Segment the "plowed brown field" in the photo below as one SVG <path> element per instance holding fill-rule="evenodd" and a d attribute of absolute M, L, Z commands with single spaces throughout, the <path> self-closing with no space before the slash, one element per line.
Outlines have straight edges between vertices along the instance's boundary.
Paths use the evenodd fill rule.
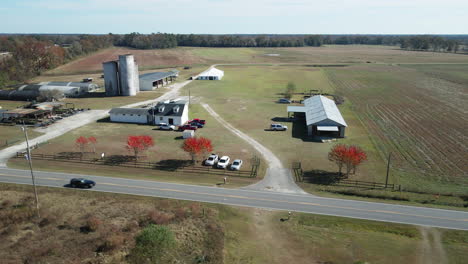
<path fill-rule="evenodd" d="M 468 110 L 468 86 L 459 82 L 452 81 L 448 78 L 442 79 L 421 70 L 412 69 L 408 67 L 377 65 L 370 66 L 363 65 L 337 69 L 327 69 L 328 76 L 338 91 L 351 101 L 361 120 L 367 128 L 383 158 L 391 152 L 394 164 L 393 168 L 398 172 L 394 175 L 406 175 L 401 178 L 401 183 L 412 188 L 425 189 L 429 187 L 434 190 L 444 191 L 444 185 L 454 187 L 446 190 L 462 190 L 468 183 L 468 139 L 467 135 L 468 127 L 468 118 L 466 114 Z M 459 79 L 464 77 L 459 75 Z"/>

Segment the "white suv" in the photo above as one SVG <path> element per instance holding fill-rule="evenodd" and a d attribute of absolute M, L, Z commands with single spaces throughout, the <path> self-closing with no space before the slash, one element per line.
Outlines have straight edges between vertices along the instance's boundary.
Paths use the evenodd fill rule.
<path fill-rule="evenodd" d="M 205 165 L 209 165 L 212 166 L 218 162 L 218 155 L 215 154 L 211 154 L 205 161 Z"/>
<path fill-rule="evenodd" d="M 219 160 L 217 164 L 218 169 L 219 168 L 221 168 L 225 169 L 228 165 L 230 160 L 229 156 L 222 156 Z"/>
<path fill-rule="evenodd" d="M 289 128 L 287 126 L 280 124 L 271 124 L 270 129 L 270 130 L 277 131 L 285 131 Z"/>

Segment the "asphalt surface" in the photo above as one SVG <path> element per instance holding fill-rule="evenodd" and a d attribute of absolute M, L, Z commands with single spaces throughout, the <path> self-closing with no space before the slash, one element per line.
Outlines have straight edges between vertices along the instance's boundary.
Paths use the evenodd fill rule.
<path fill-rule="evenodd" d="M 372 220 L 426 226 L 464 230 L 468 230 L 468 212 L 378 203 L 347 200 L 318 197 L 305 194 L 290 194 L 286 193 L 240 189 L 232 189 L 159 182 L 107 177 L 61 173 L 35 171 L 37 185 L 64 188 L 71 178 L 82 177 L 96 181 L 96 186 L 92 189 L 87 189 L 82 191 L 95 191 L 138 195 L 169 198 L 240 206 L 311 213 Z M 31 177 L 29 171 L 4 168 L 0 168 L 0 182 L 20 184 L 31 184 Z"/>

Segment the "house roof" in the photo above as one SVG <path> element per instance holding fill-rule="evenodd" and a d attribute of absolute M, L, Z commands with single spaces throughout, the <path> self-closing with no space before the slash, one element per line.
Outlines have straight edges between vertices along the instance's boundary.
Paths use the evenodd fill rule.
<path fill-rule="evenodd" d="M 341 114 L 334 101 L 326 97 L 319 95 L 309 98 L 303 101 L 306 108 L 306 121 L 307 125 L 312 125 L 324 121 L 328 120 L 338 124 L 346 127 L 347 125 Z"/>
<path fill-rule="evenodd" d="M 199 76 L 224 76 L 224 71 L 220 70 L 216 68 L 213 67 L 201 73 Z"/>
<path fill-rule="evenodd" d="M 154 116 L 182 116 L 183 111 L 186 106 L 186 105 L 185 101 L 184 103 L 158 103 L 155 107 L 151 108 L 153 109 Z M 174 109 L 177 105 L 179 107 L 179 111 L 177 112 L 174 111 Z M 161 106 L 164 106 L 164 108 L 162 112 L 159 111 Z"/>
<path fill-rule="evenodd" d="M 179 72 L 180 71 L 174 70 L 173 71 L 165 72 L 155 72 L 143 74 L 139 76 L 139 79 L 142 80 L 155 81 L 172 76 L 177 76 Z"/>
<path fill-rule="evenodd" d="M 114 108 L 108 113 L 113 114 L 126 114 L 143 115 L 148 115 L 150 111 L 149 110 L 148 108 Z"/>

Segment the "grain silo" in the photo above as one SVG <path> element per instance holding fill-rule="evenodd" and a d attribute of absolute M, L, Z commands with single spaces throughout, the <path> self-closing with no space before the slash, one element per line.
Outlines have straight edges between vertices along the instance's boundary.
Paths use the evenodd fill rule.
<path fill-rule="evenodd" d="M 137 71 L 138 71 L 133 55 L 128 54 L 126 55 L 119 55 L 119 73 L 120 79 L 121 95 L 126 96 L 135 96 L 139 88 L 139 82 L 138 75 Z"/>
<path fill-rule="evenodd" d="M 116 61 L 110 61 L 108 62 L 104 62 L 103 64 L 104 76 L 104 80 L 106 96 L 118 96 L 121 94 L 120 89 L 120 84 L 118 72 L 118 62 Z"/>

